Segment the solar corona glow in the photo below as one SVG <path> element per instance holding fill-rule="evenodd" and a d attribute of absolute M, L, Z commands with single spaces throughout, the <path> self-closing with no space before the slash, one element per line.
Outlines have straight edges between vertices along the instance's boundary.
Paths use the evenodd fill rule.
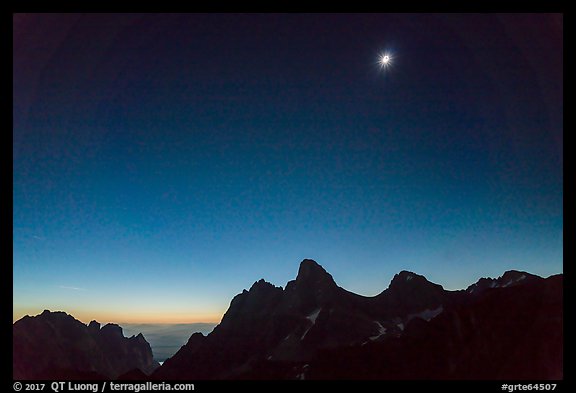
<path fill-rule="evenodd" d="M 66 311 L 85 322 L 176 323 L 219 322 L 233 297 L 262 278 L 280 287 L 295 277 L 301 260 L 314 259 L 330 273 L 341 288 L 372 297 L 386 288 L 394 274 L 407 269 L 449 289 L 463 289 L 481 277 L 497 277 L 507 270 L 522 270 L 545 277 L 563 271 L 563 77 L 561 17 L 536 14 L 13 14 L 13 23 L 13 320 L 48 309 Z"/>
<path fill-rule="evenodd" d="M 390 54 L 386 53 L 385 53 L 380 56 L 379 64 L 380 63 L 381 68 L 388 68 L 391 64 L 392 58 Z"/>

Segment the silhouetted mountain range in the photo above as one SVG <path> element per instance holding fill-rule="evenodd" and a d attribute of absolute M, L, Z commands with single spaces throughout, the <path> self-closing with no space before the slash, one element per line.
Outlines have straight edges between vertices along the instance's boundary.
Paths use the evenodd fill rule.
<path fill-rule="evenodd" d="M 415 273 L 403 271 L 394 276 L 388 288 L 375 297 L 365 297 L 347 291 L 337 286 L 331 275 L 313 260 L 304 260 L 300 266 L 296 280 L 288 282 L 284 290 L 261 279 L 233 299 L 220 324 L 207 336 L 195 333 L 180 350 L 153 374 L 153 378 L 165 379 L 477 379 L 562 379 L 562 274 L 545 279 L 523 272 L 509 271 L 497 279 L 482 279 L 466 290 L 448 291 Z"/>
<path fill-rule="evenodd" d="M 121 327 L 115 324 L 108 324 L 103 327 L 96 321 L 92 321 L 88 326 L 63 312 L 51 312 L 47 310 L 35 317 L 26 316 L 13 324 L 13 379 L 46 379 L 51 380 L 64 379 L 115 379 L 127 373 L 139 375 L 135 369 L 147 376 L 160 365 L 153 360 L 152 352 L 149 344 L 141 334 L 128 338 L 124 337 Z"/>
<path fill-rule="evenodd" d="M 387 289 L 373 297 L 360 296 L 339 287 L 330 274 L 314 261 L 308 259 L 301 262 L 296 279 L 287 283 L 284 289 L 260 280 L 233 298 L 219 325 L 207 337 L 200 333 L 192 334 L 187 343 L 160 367 L 152 358 L 150 347 L 142 335 L 125 338 L 119 326 L 110 324 L 102 328 L 95 322 L 85 325 L 66 314 L 45 312 L 35 317 L 25 317 L 14 324 L 14 379 L 44 378 L 58 379 L 106 377 L 124 379 L 194 380 L 215 379 L 486 379 L 521 380 L 563 379 L 563 327 L 562 274 L 545 279 L 525 272 L 508 271 L 498 278 L 482 278 L 465 290 L 449 291 L 420 275 L 406 271 L 396 274 Z"/>

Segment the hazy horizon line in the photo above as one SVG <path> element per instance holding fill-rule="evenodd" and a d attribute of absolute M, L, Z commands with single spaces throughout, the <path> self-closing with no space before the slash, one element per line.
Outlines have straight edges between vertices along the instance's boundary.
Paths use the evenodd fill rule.
<path fill-rule="evenodd" d="M 204 320 L 200 321 L 155 321 L 151 320 L 135 321 L 126 321 L 116 320 L 109 318 L 100 319 L 96 318 L 86 318 L 83 316 L 79 317 L 72 311 L 57 309 L 59 310 L 54 309 L 44 308 L 43 310 L 36 313 L 31 313 L 27 312 L 23 313 L 13 314 L 13 324 L 27 316 L 32 317 L 38 316 L 45 310 L 52 312 L 63 312 L 71 316 L 75 319 L 86 325 L 88 325 L 91 321 L 95 321 L 99 323 L 103 326 L 110 323 L 120 325 L 118 326 L 131 325 L 203 325 L 201 324 L 210 325 L 218 325 L 221 321 L 222 317 L 217 321 Z"/>

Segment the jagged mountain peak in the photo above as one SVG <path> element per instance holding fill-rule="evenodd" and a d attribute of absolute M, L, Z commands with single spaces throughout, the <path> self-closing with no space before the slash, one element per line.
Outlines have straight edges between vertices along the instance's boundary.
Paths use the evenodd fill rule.
<path fill-rule="evenodd" d="M 100 329 L 100 333 L 103 335 L 109 336 L 124 337 L 123 334 L 123 328 L 118 325 L 113 323 L 109 323 L 105 325 Z"/>
<path fill-rule="evenodd" d="M 336 285 L 331 274 L 330 274 L 320 265 L 315 261 L 311 259 L 304 259 L 300 264 L 297 277 L 296 278 L 296 283 L 300 285 L 313 285 L 321 283 L 327 283 Z"/>
<path fill-rule="evenodd" d="M 397 273 L 386 290 L 374 297 L 359 296 L 339 287 L 328 272 L 314 260 L 306 259 L 300 263 L 296 279 L 287 283 L 285 290 L 262 280 L 256 281 L 249 290 L 245 290 L 233 299 L 220 324 L 207 336 L 193 335 L 187 344 L 153 376 L 159 379 L 177 379 L 262 378 L 303 378 L 303 370 L 294 371 L 294 365 L 313 368 L 314 361 L 319 371 L 332 357 L 324 355 L 333 350 L 354 353 L 365 351 L 376 354 L 384 346 L 391 346 L 390 356 L 377 364 L 389 364 L 397 355 L 395 346 L 406 341 L 406 350 L 411 351 L 413 338 L 424 332 L 432 337 L 448 330 L 447 338 L 458 337 L 463 328 L 477 329 L 475 320 L 467 321 L 468 314 L 460 312 L 485 299 L 462 291 L 445 291 L 442 286 L 429 281 L 426 277 L 406 270 Z M 498 280 L 526 282 L 528 275 L 521 272 L 509 271 Z M 496 291 L 501 298 L 517 295 L 514 288 L 509 291 Z M 439 349 L 445 341 L 432 342 Z M 359 359 L 353 358 L 349 364 L 357 363 Z M 450 360 L 451 354 L 440 351 Z M 410 363 L 405 363 L 409 374 Z M 493 279 L 484 279 L 489 284 Z"/>
<path fill-rule="evenodd" d="M 420 285 L 425 285 L 438 287 L 443 288 L 439 285 L 431 282 L 427 280 L 425 276 L 421 275 L 415 273 L 410 271 L 402 270 L 402 271 L 394 275 L 389 286 L 389 289 L 394 289 L 408 287 L 412 287 Z"/>
<path fill-rule="evenodd" d="M 154 361 L 151 347 L 142 334 L 128 338 L 124 337 L 121 327 L 115 324 L 108 324 L 101 328 L 99 322 L 93 321 L 87 325 L 66 313 L 46 310 L 39 315 L 23 318 L 13 323 L 13 375 L 15 379 L 60 379 L 61 375 L 72 379 L 89 376 L 93 379 L 105 377 L 113 379 L 126 372 L 138 368 L 145 374 L 149 374 L 160 365 Z"/>
<path fill-rule="evenodd" d="M 263 279 L 260 279 L 253 284 L 248 292 L 256 292 L 261 291 L 276 290 L 280 288 L 268 282 Z"/>
<path fill-rule="evenodd" d="M 484 292 L 485 290 L 493 288 L 503 288 L 518 285 L 537 280 L 543 280 L 543 278 L 523 271 L 512 270 L 508 270 L 501 276 L 497 278 L 485 277 L 480 278 L 477 282 L 469 286 L 466 290 L 467 293 L 475 294 L 477 295 Z"/>
<path fill-rule="evenodd" d="M 299 266 L 299 275 L 301 272 L 312 271 L 317 271 L 326 273 L 325 269 L 313 259 L 306 259 L 302 260 Z"/>
<path fill-rule="evenodd" d="M 141 333 L 136 334 L 138 335 L 134 335 L 129 339 L 133 339 L 140 342 L 147 342 L 143 334 Z"/>
<path fill-rule="evenodd" d="M 91 329 L 98 331 L 101 329 L 101 324 L 95 320 L 93 320 L 89 323 L 88 327 Z"/>
<path fill-rule="evenodd" d="M 251 316 L 258 315 L 266 315 L 279 301 L 283 293 L 283 289 L 265 281 L 264 279 L 260 279 L 253 284 L 249 290 L 243 290 L 243 292 L 235 296 L 232 300 L 229 308 L 223 316 L 220 328 L 226 328 L 235 324 L 238 320 L 242 320 L 246 318 L 251 319 Z"/>
<path fill-rule="evenodd" d="M 258 304 L 266 300 L 266 298 L 270 296 L 278 293 L 283 291 L 281 287 L 277 287 L 261 278 L 260 280 L 254 282 L 249 290 L 244 289 L 242 292 L 234 297 L 231 302 L 231 307 L 233 306 L 238 307 L 239 305 L 252 304 Z"/>
<path fill-rule="evenodd" d="M 288 282 L 285 291 L 286 295 L 283 304 L 287 309 L 296 310 L 301 313 L 308 314 L 322 305 L 333 302 L 340 291 L 332 276 L 320 265 L 313 260 L 309 259 L 304 259 L 300 264 L 296 279 Z"/>
<path fill-rule="evenodd" d="M 518 283 L 521 281 L 528 279 L 532 280 L 533 279 L 537 279 L 541 277 L 522 271 L 512 270 L 508 270 L 497 280 L 500 280 L 502 286 L 507 286 Z"/>
<path fill-rule="evenodd" d="M 391 317 L 397 316 L 403 318 L 423 312 L 431 312 L 438 309 L 450 301 L 449 296 L 442 286 L 429 281 L 423 276 L 410 271 L 404 270 L 394 275 L 391 281 L 389 287 L 376 297 L 378 304 L 384 315 Z"/>
<path fill-rule="evenodd" d="M 94 320 L 93 320 L 89 323 L 88 328 L 88 332 L 89 330 L 90 334 L 95 335 L 99 334 L 101 328 L 101 324 L 98 322 Z"/>
<path fill-rule="evenodd" d="M 52 311 L 45 309 L 41 314 L 35 317 L 36 318 L 42 319 L 59 320 L 73 320 L 74 318 L 70 315 L 65 312 L 61 311 Z"/>
<path fill-rule="evenodd" d="M 394 275 L 393 281 L 395 280 L 410 281 L 415 277 L 424 277 L 413 272 L 405 270 L 403 270 Z"/>

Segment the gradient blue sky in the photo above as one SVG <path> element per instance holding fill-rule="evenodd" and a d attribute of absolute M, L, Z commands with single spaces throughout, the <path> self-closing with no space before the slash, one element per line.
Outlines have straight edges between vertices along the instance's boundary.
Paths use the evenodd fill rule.
<path fill-rule="evenodd" d="M 300 260 L 311 257 L 323 265 L 343 288 L 365 295 L 374 295 L 386 288 L 393 275 L 403 269 L 417 272 L 451 290 L 465 287 L 483 276 L 497 276 L 512 268 L 545 276 L 562 272 L 563 116 L 563 21 L 560 15 L 79 15 L 15 14 L 14 18 L 13 127 L 13 218 L 14 318 L 48 309 L 68 311 L 82 320 L 98 319 L 103 322 L 218 322 L 233 296 L 261 278 L 282 286 L 296 275 Z M 382 71 L 377 64 L 379 53 L 392 53 L 393 66 Z"/>

